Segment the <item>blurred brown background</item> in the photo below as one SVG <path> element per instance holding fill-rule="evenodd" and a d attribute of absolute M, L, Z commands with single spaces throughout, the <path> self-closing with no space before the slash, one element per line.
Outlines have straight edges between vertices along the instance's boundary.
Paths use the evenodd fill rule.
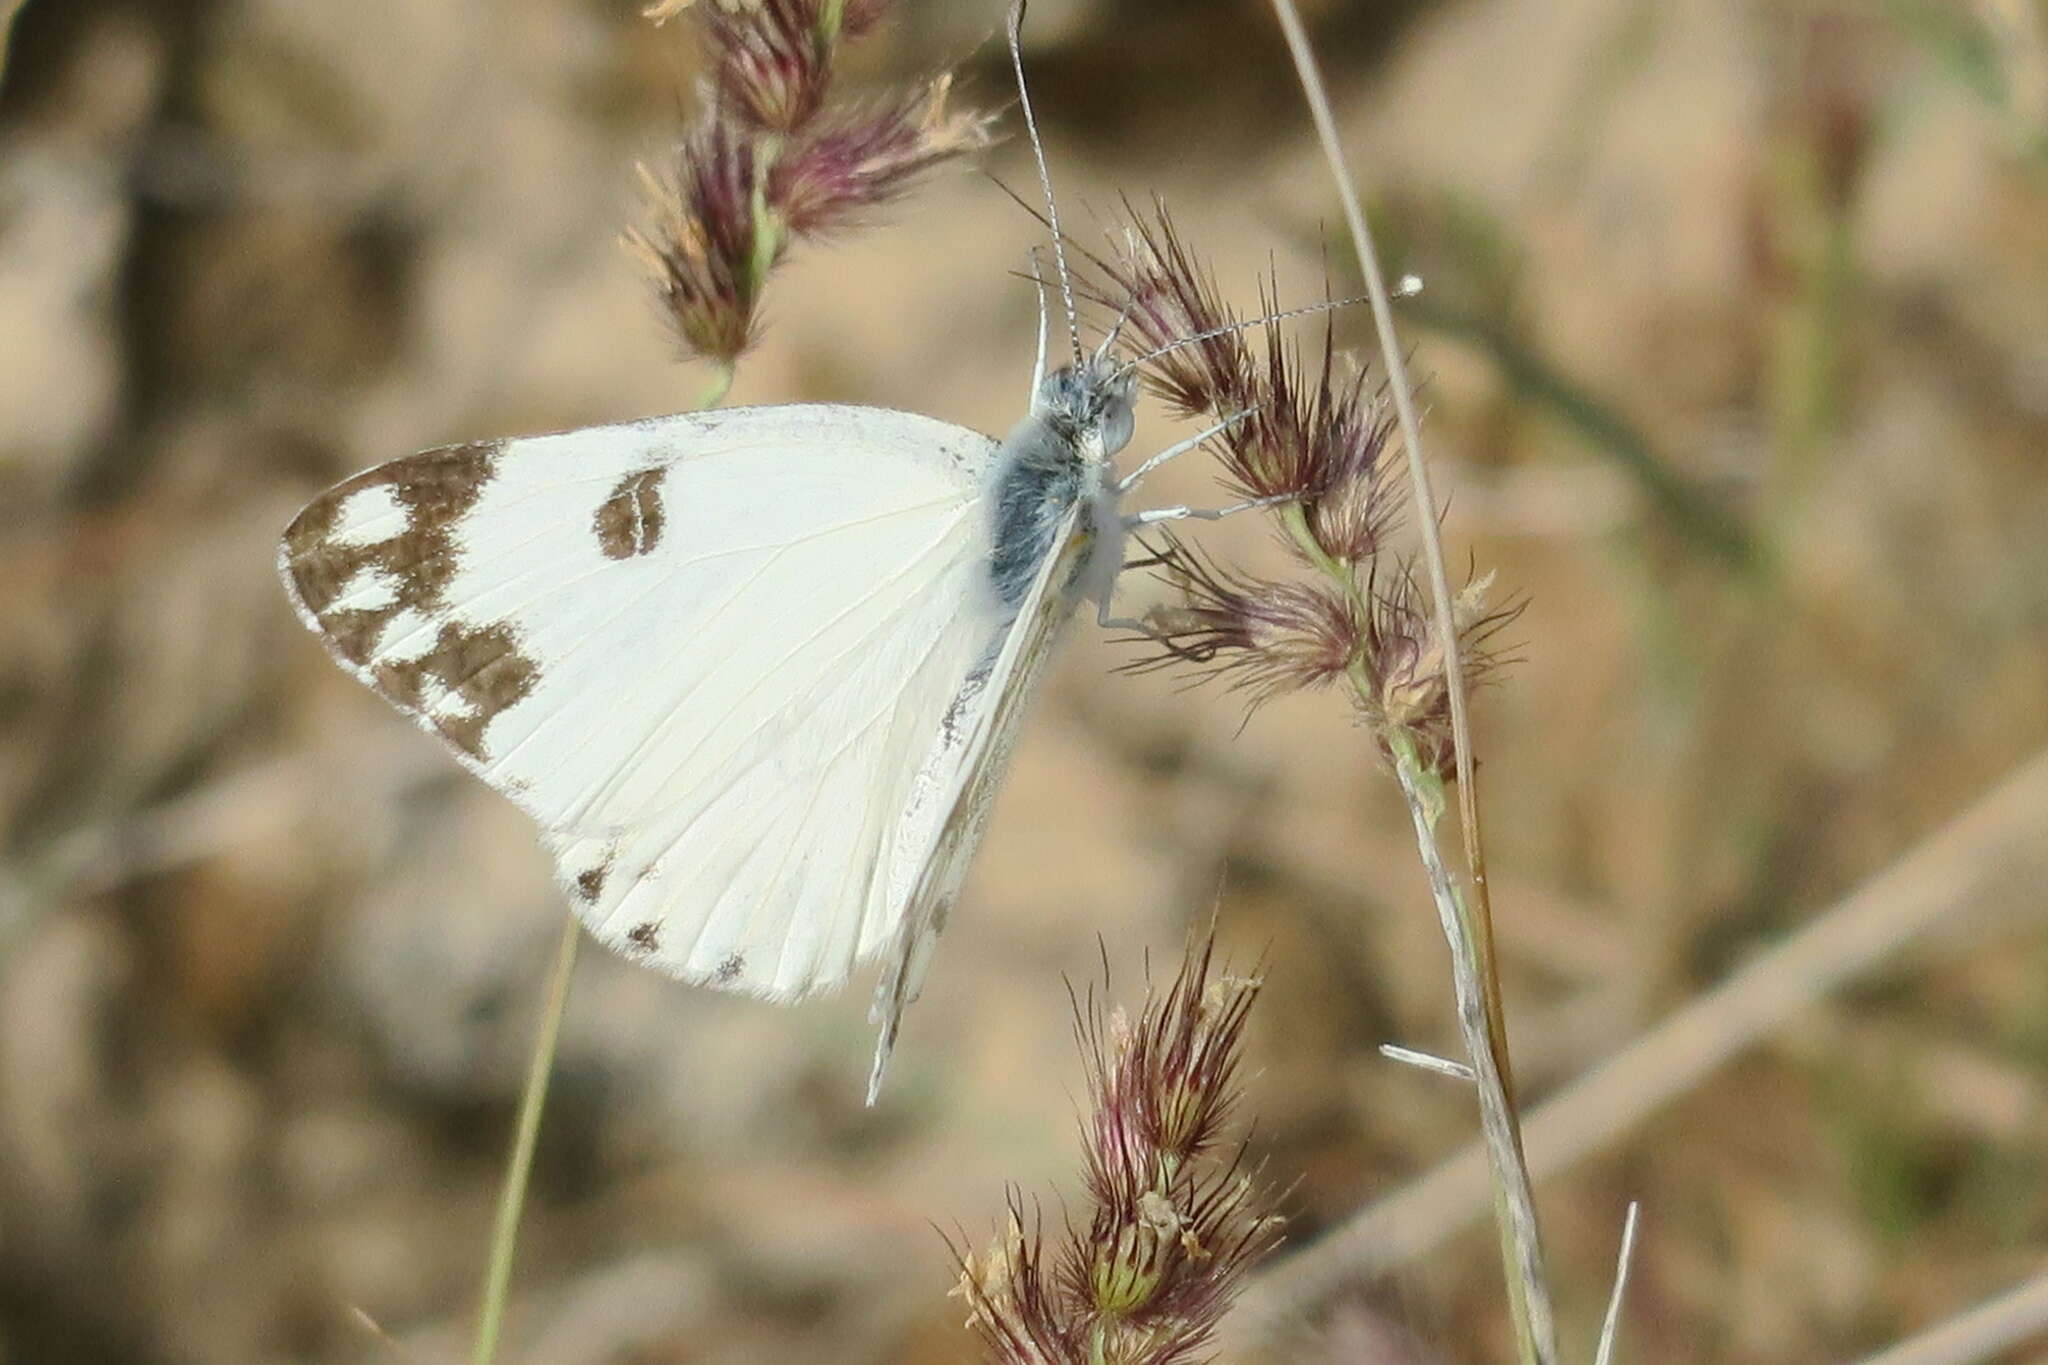
<path fill-rule="evenodd" d="M 523 819 L 337 670 L 293 620 L 271 569 L 275 534 L 308 495 L 347 472 L 431 444 L 676 410 L 697 394 L 616 236 L 636 215 L 630 168 L 669 144 L 692 77 L 687 24 L 655 31 L 619 0 L 16 0 L 0 106 L 0 1362 L 391 1361 L 348 1311 L 369 1313 L 422 1362 L 460 1359 L 557 902 Z M 1537 1102 L 1833 909 L 2026 763 L 2048 740 L 2048 18 L 2034 0 L 1576 0 L 1342 5 L 1310 6 L 1349 147 L 1396 259 L 1428 284 L 1409 312 L 1454 553 L 1528 599 L 1505 684 L 1481 694 L 1482 779 L 1517 1062 Z M 1237 961 L 1267 954 L 1246 1110 L 1301 1247 L 1458 1149 L 1473 1129 L 1469 1095 L 1375 1055 L 1381 1041 L 1452 1050 L 1444 956 L 1392 790 L 1333 698 L 1293 698 L 1250 719 L 1231 695 L 1110 671 L 1128 655 L 1081 625 L 1046 692 L 881 1107 L 862 1110 L 866 989 L 785 1010 L 684 988 L 591 952 L 579 971 L 516 1284 L 508 1362 L 967 1360 L 941 1228 L 983 1240 L 1011 1182 L 1049 1199 L 1073 1187 L 1073 1057 L 1061 974 L 1086 981 L 1103 951 L 1124 994 L 1214 906 Z M 2037 876 L 1974 876 L 2039 855 L 2048 819 L 2037 800 L 1962 865 L 1931 941 L 1897 924 L 1865 945 L 1871 963 L 1540 1187 L 1568 1343 L 1587 1359 L 1627 1199 L 1646 1210 L 1624 1358 L 1669 1361 L 1853 1359 L 2038 1272 L 2048 1240 L 2048 948 Z M 1027 51 L 1063 203 L 1084 238 L 1122 194 L 1160 193 L 1243 307 L 1270 260 L 1288 301 L 1319 297 L 1334 200 L 1261 0 L 1037 0 Z M 829 398 L 907 407 L 1000 433 L 1022 412 L 1035 310 L 1019 271 L 1036 226 L 984 177 L 958 174 L 780 275 L 734 402 Z M 1476 1225 L 1350 1291 L 1334 1328 L 1287 1358 L 1363 1363 L 1382 1324 L 1448 1361 L 1508 1358 L 1492 1237 Z M 997 0 L 904 0 L 894 24 L 853 52 L 849 89 L 964 64 L 963 99 L 1007 106 Z M 1147 487 L 1160 500 L 1213 501 L 1210 471 L 1182 460 Z M 1230 523 L 1203 542 L 1257 563 L 1261 528 Z M 1028 195 L 1026 151 L 1013 137 L 987 164 Z M 1172 437 L 1154 412 L 1137 448 Z"/>

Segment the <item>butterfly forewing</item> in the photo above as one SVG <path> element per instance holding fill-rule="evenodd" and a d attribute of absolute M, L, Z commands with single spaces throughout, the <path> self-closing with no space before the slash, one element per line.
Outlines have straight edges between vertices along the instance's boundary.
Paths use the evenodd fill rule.
<path fill-rule="evenodd" d="M 895 863 L 898 827 L 925 755 L 976 665 L 997 648 L 1008 619 L 987 587 L 988 533 L 978 493 L 995 444 L 979 434 L 911 414 L 831 406 L 786 406 L 693 414 L 551 436 L 429 451 L 353 477 L 313 502 L 287 530 L 280 567 L 300 613 L 348 669 L 448 743 L 462 761 L 539 821 L 576 910 L 600 938 L 675 975 L 778 996 L 843 981 L 857 956 L 893 939 L 904 904 Z"/>

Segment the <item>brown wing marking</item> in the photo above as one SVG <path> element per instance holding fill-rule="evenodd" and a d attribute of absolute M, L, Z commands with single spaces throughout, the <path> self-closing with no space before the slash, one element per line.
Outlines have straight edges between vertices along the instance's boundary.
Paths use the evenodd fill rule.
<path fill-rule="evenodd" d="M 462 556 L 454 530 L 494 476 L 501 443 L 483 442 L 442 448 L 388 463 L 341 482 L 310 504 L 286 529 L 279 566 L 298 608 L 333 653 L 363 680 L 472 759 L 485 760 L 484 734 L 492 718 L 531 693 L 540 673 L 535 662 L 522 653 L 514 632 L 504 623 L 466 623 L 447 614 L 444 597 Z M 337 522 L 352 498 L 386 488 L 404 523 L 393 535 L 373 540 L 336 534 Z M 408 611 L 430 620 L 438 628 L 430 647 L 400 659 L 378 659 L 377 650 L 390 623 Z M 386 591 L 368 606 L 349 594 L 368 575 Z"/>

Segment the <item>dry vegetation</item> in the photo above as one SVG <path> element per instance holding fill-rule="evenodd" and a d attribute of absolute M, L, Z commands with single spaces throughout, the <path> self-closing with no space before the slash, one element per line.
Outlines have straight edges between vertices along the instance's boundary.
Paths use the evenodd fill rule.
<path fill-rule="evenodd" d="M 1348 143 L 1400 270 L 1428 281 L 1407 310 L 1455 546 L 1527 598 L 1504 681 L 1478 698 L 1494 897 L 1522 1097 L 1599 1139 L 1539 1182 L 1568 1351 L 1587 1358 L 1626 1200 L 1645 1207 L 1623 1359 L 1666 1362 L 1853 1359 L 2038 1273 L 2048 1235 L 2048 939 L 2042 915 L 2048 798 L 2048 18 L 2025 0 L 1570 0 L 1312 7 Z M 15 15 L 0 90 L 0 1358 L 97 1364 L 395 1359 L 349 1312 L 367 1312 L 422 1362 L 459 1358 L 537 992 L 560 912 L 523 820 L 332 667 L 292 620 L 270 567 L 276 531 L 307 495 L 350 470 L 429 444 L 676 410 L 699 394 L 617 236 L 635 214 L 632 167 L 671 138 L 693 57 L 623 3 L 32 0 Z M 593 952 L 581 964 L 529 1217 L 507 1361 L 963 1361 L 975 1351 L 940 1228 L 996 1227 L 1006 1185 L 1073 1190 L 1073 1110 L 1084 1086 L 1060 978 L 1093 979 L 1101 935 L 1117 996 L 1215 908 L 1227 952 L 1265 963 L 1242 1104 L 1299 1249 L 1462 1148 L 1470 1095 L 1377 1055 L 1382 1041 L 1453 1051 L 1442 947 L 1396 795 L 1335 700 L 1301 695 L 1243 718 L 1230 695 L 1111 670 L 1130 655 L 1081 626 L 1040 706 L 880 1108 L 863 1111 L 864 992 L 784 1010 L 680 988 Z M 1244 307 L 1270 257 L 1290 299 L 1320 295 L 1334 202 L 1263 3 L 1037 3 L 1027 56 L 1069 212 L 1158 191 Z M 984 178 L 954 174 L 835 242 L 802 246 L 777 278 L 733 402 L 828 398 L 909 407 L 1000 433 L 1024 404 L 1035 302 L 1019 271 L 1037 226 Z M 1477 1201 L 1443 1185 L 1417 1221 L 1349 1247 L 1309 1360 L 1506 1359 L 1500 1271 Z M 907 0 L 846 79 L 905 80 L 973 56 L 957 96 L 991 107 L 1008 97 L 995 5 Z M 1570 1083 L 1753 963 L 1778 960 L 1770 1001 L 1709 1006 L 1698 1028 L 1762 1021 L 1692 1073 L 1668 1061 L 1592 1093 Z M 1851 939 L 1785 961 L 1768 957 L 1872 885 Z M 1214 470 L 1180 460 L 1147 493 L 1209 503 Z M 1257 564 L 1263 531 L 1226 523 L 1202 541 Z M 1015 139 L 987 158 L 1007 184 L 1031 184 Z M 1281 1269 L 1252 1309 L 1303 1285 Z M 1141 447 L 1178 430 L 1150 412 Z"/>

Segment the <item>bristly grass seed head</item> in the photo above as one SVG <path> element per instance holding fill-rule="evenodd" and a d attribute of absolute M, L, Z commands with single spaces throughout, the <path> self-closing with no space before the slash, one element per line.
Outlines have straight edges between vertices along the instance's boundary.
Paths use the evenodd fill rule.
<path fill-rule="evenodd" d="M 896 198 L 926 171 L 979 151 L 989 143 L 989 118 L 946 110 L 950 78 L 942 75 L 920 90 L 861 109 L 835 109 L 828 98 L 839 42 L 871 32 L 890 10 L 888 0 L 662 0 L 646 12 L 658 22 L 688 12 L 699 21 L 711 61 L 699 119 L 685 134 L 665 172 L 641 167 L 641 180 L 653 214 L 648 227 L 628 230 L 625 239 L 648 273 L 683 348 L 728 372 L 757 336 L 759 304 L 769 275 L 796 239 L 813 238 L 858 221 L 862 212 Z"/>
<path fill-rule="evenodd" d="M 1305 573 L 1269 579 L 1222 566 L 1171 534 L 1163 539 L 1163 571 L 1182 599 L 1149 615 L 1161 648 L 1134 668 L 1203 664 L 1260 703 L 1282 692 L 1342 683 L 1383 754 L 1391 756 L 1398 733 L 1442 776 L 1454 767 L 1444 656 L 1410 563 L 1388 546 L 1400 516 L 1399 488 L 1390 454 L 1394 417 L 1361 369 L 1344 374 L 1327 318 L 1319 353 L 1312 361 L 1271 326 L 1261 347 L 1252 345 L 1206 269 L 1156 202 L 1149 216 L 1134 215 L 1112 259 L 1092 262 L 1103 279 L 1092 292 L 1097 301 L 1118 310 L 1141 353 L 1146 384 L 1182 414 L 1215 420 L 1246 413 L 1211 440 L 1229 485 L 1244 498 L 1272 499 L 1282 541 Z M 1456 602 L 1459 654 L 1468 684 L 1488 679 L 1503 661 L 1487 644 L 1521 609 L 1487 605 L 1488 577 L 1471 582 Z M 1271 283 L 1264 289 L 1262 315 L 1273 314 Z"/>
<path fill-rule="evenodd" d="M 719 100 L 734 120 L 761 133 L 792 135 L 803 128 L 822 110 L 830 80 L 838 35 L 837 26 L 819 5 L 805 0 L 755 0 L 751 3 L 712 0 L 701 9 L 704 35 L 712 57 L 712 81 Z"/>
<path fill-rule="evenodd" d="M 1194 940 L 1176 978 L 1164 994 L 1150 993 L 1136 1017 L 1104 1009 L 1092 994 L 1076 1004 L 1076 1026 L 1088 1067 L 1089 1112 L 1084 1120 L 1086 1213 L 1068 1220 L 1064 1241 L 1049 1254 L 1039 1220 L 1028 1222 L 1013 1196 L 1006 1232 L 982 1260 L 962 1253 L 959 1293 L 995 1365 L 1188 1365 L 1203 1358 L 1250 1265 L 1278 1243 L 1280 1225 L 1255 1178 L 1243 1168 L 1241 1146 L 1224 1154 L 1246 1019 L 1261 982 L 1213 970 L 1213 939 Z"/>
<path fill-rule="evenodd" d="M 709 118 L 688 131 L 678 155 L 675 181 L 663 181 L 644 165 L 639 168 L 642 187 L 655 216 L 649 232 L 629 228 L 627 241 L 653 280 L 672 327 L 688 351 L 728 366 L 753 342 L 757 304 L 766 273 L 785 245 L 764 233 L 752 192 L 757 178 L 755 146 L 734 124 Z"/>
<path fill-rule="evenodd" d="M 1176 650 L 1139 660 L 1136 667 L 1147 669 L 1185 661 L 1216 664 L 1232 687 L 1246 692 L 1255 704 L 1284 693 L 1326 686 L 1346 677 L 1360 648 L 1361 629 L 1354 603 L 1325 580 L 1263 579 L 1224 568 L 1185 542 L 1169 541 L 1167 572 L 1182 594 L 1179 605 L 1154 612 L 1153 624 L 1169 637 Z"/>
<path fill-rule="evenodd" d="M 981 115 L 950 112 L 946 106 L 951 77 L 941 75 L 924 88 L 862 110 L 843 112 L 827 119 L 781 159 L 770 179 L 770 202 L 778 206 L 791 233 L 813 238 L 858 222 L 863 210 L 887 203 L 904 193 L 926 172 L 987 146 L 987 124 Z"/>

